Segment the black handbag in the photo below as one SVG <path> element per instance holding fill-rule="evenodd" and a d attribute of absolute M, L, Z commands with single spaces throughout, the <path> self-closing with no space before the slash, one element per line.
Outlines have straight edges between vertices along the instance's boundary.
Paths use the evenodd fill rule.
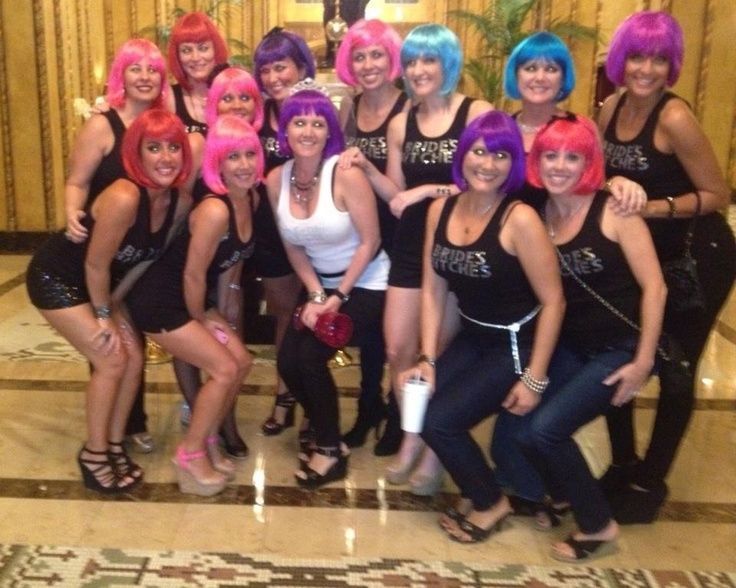
<path fill-rule="evenodd" d="M 689 225 L 684 241 L 683 256 L 662 263 L 662 270 L 664 279 L 668 289 L 667 304 L 667 309 L 674 312 L 682 312 L 692 310 L 701 310 L 705 308 L 705 298 L 700 280 L 697 271 L 697 261 L 692 257 L 691 248 L 695 226 L 701 207 L 701 200 L 699 195 L 696 191 L 697 203 L 695 215 Z"/>

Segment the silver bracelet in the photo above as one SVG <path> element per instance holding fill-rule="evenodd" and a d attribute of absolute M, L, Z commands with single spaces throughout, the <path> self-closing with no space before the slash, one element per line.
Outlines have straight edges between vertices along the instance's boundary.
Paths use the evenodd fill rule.
<path fill-rule="evenodd" d="M 540 395 L 544 393 L 549 384 L 549 378 L 546 377 L 540 380 L 537 379 L 532 376 L 528 367 L 526 367 L 520 377 L 520 381 L 530 390 Z"/>
<path fill-rule="evenodd" d="M 327 299 L 327 294 L 323 291 L 314 291 L 309 293 L 307 298 L 309 302 L 320 304 L 324 304 Z"/>
<path fill-rule="evenodd" d="M 96 319 L 101 320 L 106 320 L 111 318 L 111 308 L 107 305 L 101 305 L 99 306 L 95 306 L 93 310 L 94 310 L 94 314 Z"/>
<path fill-rule="evenodd" d="M 241 286 L 239 284 L 235 283 L 229 283 L 227 287 L 233 290 L 241 290 Z"/>

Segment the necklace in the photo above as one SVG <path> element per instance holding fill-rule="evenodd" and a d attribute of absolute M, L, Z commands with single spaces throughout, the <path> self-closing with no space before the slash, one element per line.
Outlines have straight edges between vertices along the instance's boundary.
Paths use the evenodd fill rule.
<path fill-rule="evenodd" d="M 295 201 L 301 204 L 306 204 L 311 200 L 312 196 L 311 191 L 317 184 L 319 180 L 319 175 L 321 168 L 321 163 L 314 176 L 305 185 L 297 181 L 296 176 L 295 166 L 293 167 L 289 182 L 291 187 L 293 188 Z"/>
<path fill-rule="evenodd" d="M 564 217 L 558 215 L 558 221 L 563 221 L 558 224 L 558 229 L 565 225 L 579 213 L 583 209 L 586 204 L 586 201 L 583 201 L 568 215 Z M 557 231 L 548 213 L 545 215 L 547 228 L 549 236 L 553 239 L 556 237 Z"/>
<path fill-rule="evenodd" d="M 516 118 L 517 125 L 522 132 L 526 134 L 536 134 L 543 125 L 536 125 L 536 126 L 525 124 L 521 119 L 521 113 Z"/>
<path fill-rule="evenodd" d="M 495 202 L 496 201 L 492 202 L 486 207 L 477 213 L 472 216 L 473 219 L 481 218 L 489 212 L 497 203 Z M 466 225 L 464 228 L 464 234 L 469 234 L 471 227 Z"/>

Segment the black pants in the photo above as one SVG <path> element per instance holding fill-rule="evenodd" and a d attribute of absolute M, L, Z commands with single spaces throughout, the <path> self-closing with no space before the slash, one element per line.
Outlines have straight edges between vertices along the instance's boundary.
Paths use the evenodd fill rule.
<path fill-rule="evenodd" d="M 335 349 L 319 341 L 308 327 L 297 331 L 292 324 L 288 327 L 278 355 L 277 368 L 288 389 L 297 399 L 303 407 L 315 430 L 317 445 L 321 447 L 338 447 L 341 439 L 339 417 L 338 392 L 327 362 L 335 354 Z M 376 337 L 377 332 L 380 337 L 385 292 L 358 288 L 353 288 L 350 300 L 342 305 L 340 311 L 350 316 L 353 322 L 353 335 L 349 344 L 360 346 L 368 339 Z"/>
<path fill-rule="evenodd" d="M 667 311 L 664 318 L 663 331 L 673 338 L 680 347 L 689 366 L 683 366 L 678 363 L 664 363 L 660 371 L 660 392 L 651 440 L 643 461 L 638 470 L 636 482 L 646 488 L 651 488 L 664 481 L 673 463 L 681 441 L 685 433 L 693 410 L 698 363 L 718 314 L 732 288 L 736 274 L 736 248 L 732 232 L 723 219 L 719 219 L 715 227 L 706 225 L 700 232 L 696 229 L 692 252 L 698 263 L 698 273 L 706 300 L 706 309 L 678 313 Z M 613 408 L 606 414 L 612 448 L 613 463 L 621 465 L 635 462 L 637 458 L 633 420 L 633 402 L 618 408 Z"/>

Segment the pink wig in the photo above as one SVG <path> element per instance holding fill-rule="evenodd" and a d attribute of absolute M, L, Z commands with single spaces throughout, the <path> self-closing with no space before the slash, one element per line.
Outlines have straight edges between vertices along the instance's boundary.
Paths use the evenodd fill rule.
<path fill-rule="evenodd" d="M 624 77 L 626 61 L 633 55 L 654 56 L 661 56 L 667 59 L 670 67 L 667 84 L 672 87 L 679 78 L 683 60 L 684 48 L 683 32 L 677 21 L 669 14 L 659 11 L 641 11 L 631 15 L 624 20 L 616 30 L 611 41 L 606 61 L 606 74 L 610 81 L 618 86 L 624 85 Z"/>
<path fill-rule="evenodd" d="M 538 132 L 527 160 L 527 178 L 530 184 L 536 187 L 544 187 L 540 173 L 540 159 L 543 153 L 549 151 L 564 151 L 577 153 L 583 156 L 586 163 L 586 167 L 578 183 L 573 189 L 573 193 L 579 195 L 586 195 L 597 191 L 602 185 L 605 177 L 604 166 L 604 159 L 601 144 L 596 125 L 588 118 L 578 115 L 569 114 L 564 117 L 555 117 Z"/>
<path fill-rule="evenodd" d="M 206 185 L 217 194 L 226 194 L 228 190 L 223 181 L 220 171 L 221 164 L 227 158 L 228 154 L 236 150 L 253 150 L 257 156 L 256 175 L 257 182 L 262 181 L 264 170 L 264 157 L 259 137 L 253 127 L 241 117 L 226 114 L 219 117 L 209 126 L 205 146 L 202 163 L 202 172 Z"/>
<path fill-rule="evenodd" d="M 336 57 L 335 66 L 338 77 L 345 83 L 354 87 L 359 85 L 352 69 L 352 54 L 355 49 L 361 49 L 373 45 L 380 45 L 387 51 L 390 65 L 389 77 L 392 82 L 401 75 L 401 62 L 400 57 L 401 39 L 398 33 L 389 25 L 378 19 L 361 20 L 352 25 L 340 44 Z"/>
<path fill-rule="evenodd" d="M 177 143 L 181 146 L 182 154 L 182 169 L 173 182 L 173 186 L 181 186 L 190 174 L 192 166 L 192 156 L 188 138 L 182 122 L 175 114 L 163 109 L 149 109 L 140 114 L 126 131 L 121 149 L 124 168 L 128 176 L 134 183 L 150 188 L 156 188 L 160 187 L 147 176 L 142 164 L 141 150 L 143 141 L 147 139 Z"/>
<path fill-rule="evenodd" d="M 215 64 L 226 63 L 229 53 L 225 42 L 214 24 L 206 14 L 197 10 L 186 14 L 179 18 L 172 29 L 168 45 L 168 63 L 169 69 L 178 82 L 186 89 L 190 89 L 185 73 L 182 69 L 178 54 L 180 43 L 199 43 L 209 41 L 213 42 Z"/>
<path fill-rule="evenodd" d="M 106 100 L 111 107 L 120 108 L 125 104 L 125 93 L 124 78 L 125 70 L 130 66 L 147 58 L 151 66 L 161 75 L 161 90 L 160 94 L 152 106 L 157 108 L 162 106 L 170 91 L 166 73 L 165 62 L 157 46 L 150 41 L 140 38 L 135 38 L 127 41 L 120 47 L 111 65 L 107 81 L 107 87 Z"/>
<path fill-rule="evenodd" d="M 218 105 L 222 97 L 228 93 L 235 95 L 245 94 L 251 97 L 255 104 L 253 119 L 248 121 L 257 132 L 262 128 L 264 114 L 264 104 L 262 95 L 256 82 L 250 73 L 239 67 L 229 67 L 218 74 L 214 79 L 208 92 L 205 110 L 205 119 L 209 127 L 213 125 L 218 116 Z"/>

